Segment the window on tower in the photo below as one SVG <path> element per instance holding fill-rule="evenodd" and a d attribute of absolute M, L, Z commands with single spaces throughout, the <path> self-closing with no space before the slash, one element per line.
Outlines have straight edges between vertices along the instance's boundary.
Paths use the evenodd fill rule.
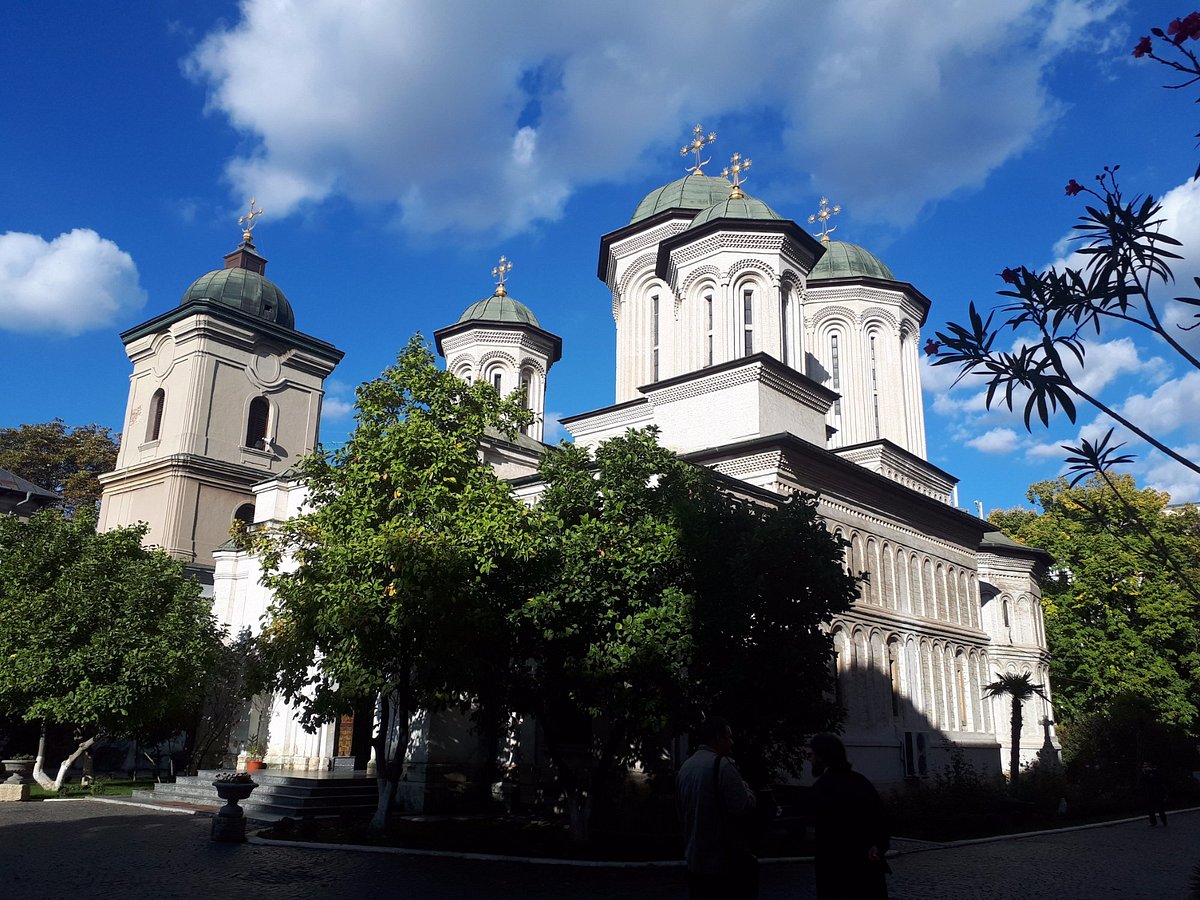
<path fill-rule="evenodd" d="M 839 335 L 835 333 L 831 337 L 831 378 L 832 390 L 840 392 L 840 360 Z M 840 417 L 841 411 L 841 401 L 840 396 L 834 401 L 834 414 Z"/>
<path fill-rule="evenodd" d="M 659 379 L 659 352 L 660 330 L 660 295 L 656 293 L 651 296 L 651 312 L 652 328 L 651 341 L 652 345 L 651 376 L 651 381 L 656 383 Z"/>
<path fill-rule="evenodd" d="M 789 319 L 790 309 L 790 297 L 788 289 L 784 288 L 781 292 L 781 361 L 786 365 L 790 365 Z"/>
<path fill-rule="evenodd" d="M 753 338 L 754 328 L 753 310 L 754 304 L 754 293 L 753 288 L 745 288 L 743 292 L 742 304 L 743 310 L 744 356 L 753 355 L 754 349 L 754 342 Z"/>
<path fill-rule="evenodd" d="M 492 383 L 494 388 L 497 392 L 502 394 L 502 374 L 499 372 L 495 372 L 492 377 Z"/>
<path fill-rule="evenodd" d="M 266 441 L 269 416 L 269 403 L 265 397 L 258 396 L 251 400 L 248 415 L 245 446 L 256 449 L 263 449 Z"/>
<path fill-rule="evenodd" d="M 711 366 L 714 361 L 714 322 L 713 297 L 711 293 L 707 293 L 704 298 L 706 323 L 706 365 Z"/>
<path fill-rule="evenodd" d="M 156 441 L 160 439 L 162 418 L 165 399 L 165 391 L 159 387 L 152 396 L 150 406 L 150 412 L 147 425 L 147 441 Z"/>

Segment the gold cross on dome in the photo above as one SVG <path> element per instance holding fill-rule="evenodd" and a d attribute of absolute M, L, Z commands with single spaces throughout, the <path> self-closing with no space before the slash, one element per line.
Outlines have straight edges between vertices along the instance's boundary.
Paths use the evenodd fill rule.
<path fill-rule="evenodd" d="M 506 289 L 505 285 L 507 273 L 512 270 L 512 262 L 507 260 L 506 256 L 502 255 L 499 259 L 498 265 L 492 269 L 492 276 L 498 279 L 495 295 L 502 296 L 506 295 Z"/>
<path fill-rule="evenodd" d="M 710 132 L 704 137 L 702 126 L 698 123 L 693 130 L 693 139 L 681 148 L 680 155 L 685 158 L 689 153 L 695 153 L 696 163 L 685 170 L 691 175 L 703 175 L 702 169 L 710 160 L 700 160 L 703 148 L 715 141 L 717 136 L 715 132 Z"/>
<path fill-rule="evenodd" d="M 827 198 L 822 197 L 819 206 L 819 211 L 815 214 L 809 216 L 807 221 L 811 224 L 820 221 L 821 223 L 821 230 L 818 235 L 822 243 L 830 243 L 829 234 L 837 228 L 828 226 L 828 221 L 831 217 L 840 213 L 841 209 L 840 205 L 836 205 L 830 209 Z"/>
<path fill-rule="evenodd" d="M 741 186 L 745 179 L 741 174 L 750 168 L 752 161 L 748 159 L 742 160 L 740 153 L 734 153 L 731 158 L 730 165 L 721 171 L 722 177 L 732 178 L 732 190 L 729 199 L 743 199 L 745 196 Z"/>
<path fill-rule="evenodd" d="M 256 199 L 252 198 L 249 205 L 250 209 L 248 213 L 239 217 L 238 224 L 243 227 L 243 241 L 249 243 L 252 241 L 252 230 L 254 226 L 254 220 L 263 214 L 262 208 L 255 209 Z"/>

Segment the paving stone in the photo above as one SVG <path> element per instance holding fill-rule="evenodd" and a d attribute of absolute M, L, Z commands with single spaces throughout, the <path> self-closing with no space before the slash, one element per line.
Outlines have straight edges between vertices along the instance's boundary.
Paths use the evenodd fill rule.
<path fill-rule="evenodd" d="M 0 893 L 2 900 L 58 900 L 69 897 L 126 899 L 248 895 L 267 900 L 382 897 L 434 899 L 483 898 L 534 900 L 685 897 L 681 868 L 583 868 L 491 862 L 210 842 L 210 818 L 85 801 L 6 804 L 0 807 Z M 1192 866 L 1200 861 L 1200 812 L 1172 814 L 1169 828 L 1150 828 L 1140 821 L 1100 828 L 966 846 L 923 849 L 893 858 L 890 885 L 892 900 L 1073 900 L 1077 898 L 1183 898 Z M 764 864 L 762 900 L 800 900 L 813 897 L 811 864 Z"/>

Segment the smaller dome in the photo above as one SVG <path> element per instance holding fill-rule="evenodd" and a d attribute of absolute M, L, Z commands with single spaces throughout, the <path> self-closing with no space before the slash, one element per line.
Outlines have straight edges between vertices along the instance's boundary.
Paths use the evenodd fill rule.
<path fill-rule="evenodd" d="M 748 195 L 736 199 L 727 197 L 701 211 L 691 222 L 688 229 L 694 229 L 710 221 L 718 219 L 746 219 L 779 220 L 783 218 L 761 201 Z"/>
<path fill-rule="evenodd" d="M 513 323 L 526 324 L 539 328 L 540 324 L 531 310 L 521 302 L 506 294 L 497 293 L 473 304 L 464 311 L 456 322 L 461 323 L 471 321 Z"/>
<path fill-rule="evenodd" d="M 731 185 L 726 179 L 701 175 L 691 174 L 652 191 L 645 196 L 638 205 L 631 219 L 630 225 L 668 209 L 677 208 L 701 210 L 730 197 Z"/>
<path fill-rule="evenodd" d="M 290 329 L 295 329 L 294 315 L 289 302 L 283 293 L 274 283 L 257 273 L 244 268 L 234 267 L 209 272 L 194 281 L 184 293 L 180 306 L 199 300 L 213 300 L 247 315 Z"/>
<path fill-rule="evenodd" d="M 890 268 L 871 252 L 860 246 L 851 243 L 839 241 L 830 241 L 826 246 L 826 252 L 816 264 L 808 276 L 809 281 L 851 277 L 869 277 L 892 281 L 896 280 Z"/>

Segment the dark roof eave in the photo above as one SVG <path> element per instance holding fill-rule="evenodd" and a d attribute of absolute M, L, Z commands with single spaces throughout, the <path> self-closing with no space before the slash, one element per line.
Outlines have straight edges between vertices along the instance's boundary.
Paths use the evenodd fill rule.
<path fill-rule="evenodd" d="M 696 461 L 728 454 L 732 451 L 739 451 L 782 444 L 789 445 L 806 453 L 817 453 L 829 460 L 831 464 L 893 490 L 903 492 L 910 501 L 938 514 L 948 517 L 962 525 L 968 525 L 978 530 L 981 536 L 992 527 L 978 517 L 924 494 L 839 456 L 835 453 L 789 433 L 777 433 L 681 454 L 682 459 Z"/>
<path fill-rule="evenodd" d="M 534 332 L 552 344 L 551 364 L 560 360 L 562 356 L 562 338 L 538 326 L 529 323 L 508 321 L 493 321 L 481 319 L 472 319 L 467 321 L 461 321 L 434 331 L 435 346 L 439 355 L 443 355 L 442 345 L 443 339 L 481 325 L 497 328 L 515 330 L 526 330 Z"/>
<path fill-rule="evenodd" d="M 778 231 L 791 238 L 800 249 L 802 258 L 806 258 L 808 272 L 826 252 L 826 246 L 790 219 L 757 219 L 719 218 L 713 219 L 694 229 L 690 228 L 659 243 L 655 269 L 655 276 L 666 281 L 671 251 L 718 231 L 734 231 L 751 232 Z"/>
<path fill-rule="evenodd" d="M 601 236 L 599 252 L 597 275 L 601 281 L 606 281 L 608 266 L 608 259 L 611 245 L 638 232 L 676 218 L 694 219 L 701 210 L 682 207 L 671 207 Z"/>
<path fill-rule="evenodd" d="M 289 346 L 304 349 L 329 359 L 336 364 L 344 358 L 344 352 L 331 344 L 297 330 L 283 327 L 237 311 L 220 302 L 205 298 L 189 301 L 121 333 L 120 338 L 126 346 L 132 341 L 158 330 L 179 320 L 195 314 L 206 314 L 250 328 Z"/>
<path fill-rule="evenodd" d="M 846 276 L 834 278 L 810 279 L 807 286 L 810 290 L 826 286 L 863 285 L 894 290 L 898 289 L 923 308 L 923 316 L 920 324 L 924 324 L 932 304 L 930 300 L 911 283 L 895 280 L 884 279 L 872 276 Z"/>

